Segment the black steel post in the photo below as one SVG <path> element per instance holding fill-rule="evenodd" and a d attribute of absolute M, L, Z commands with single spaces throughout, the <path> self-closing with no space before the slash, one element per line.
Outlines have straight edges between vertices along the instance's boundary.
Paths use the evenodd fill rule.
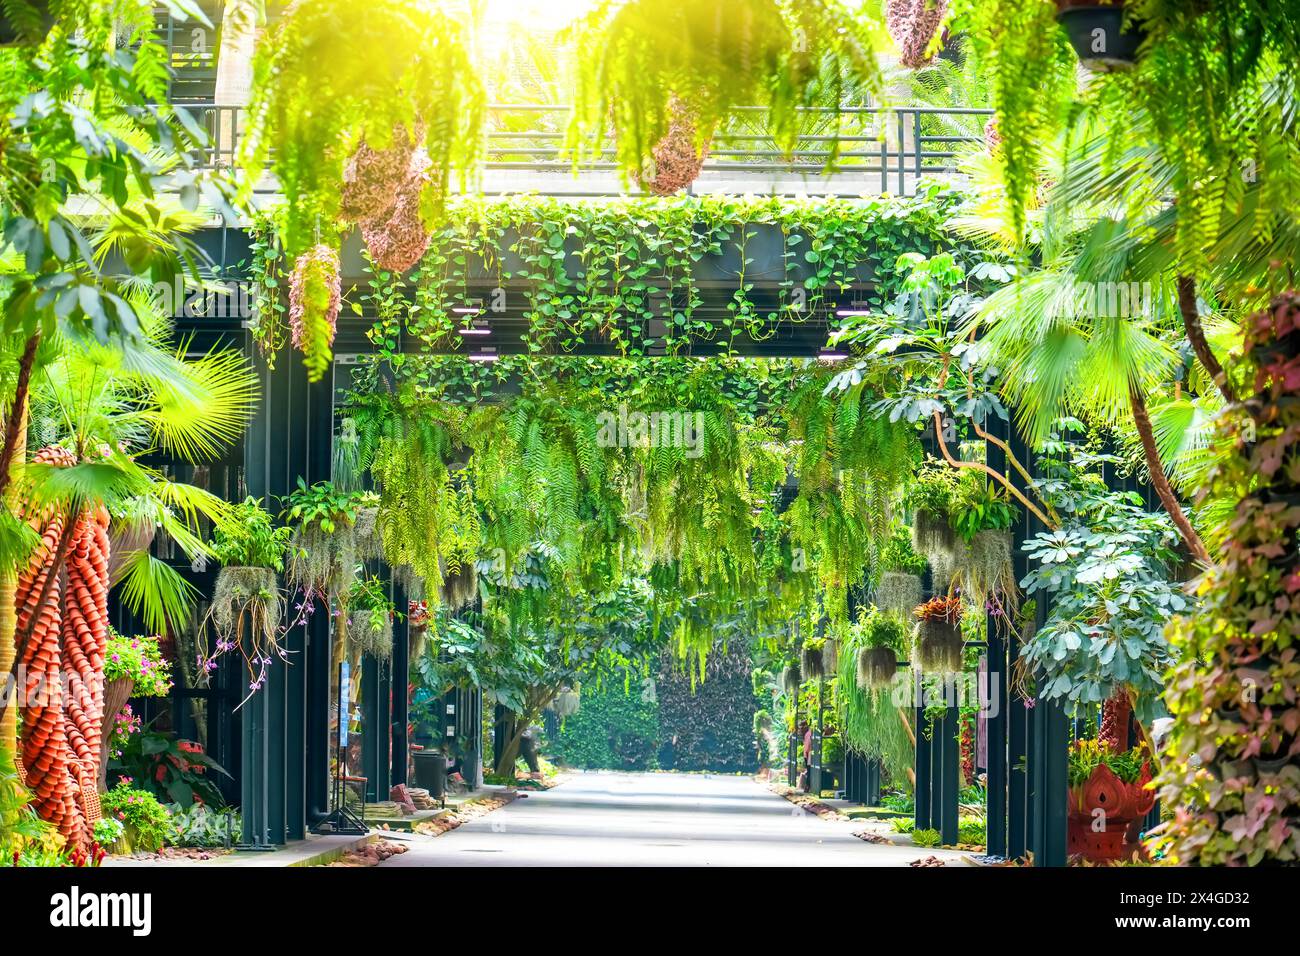
<path fill-rule="evenodd" d="M 405 587 L 394 581 L 390 586 L 391 598 L 400 615 L 394 623 L 391 680 L 391 774 L 390 779 L 392 786 L 408 783 L 409 746 L 408 731 L 409 638 L 406 616 L 407 598 Z"/>

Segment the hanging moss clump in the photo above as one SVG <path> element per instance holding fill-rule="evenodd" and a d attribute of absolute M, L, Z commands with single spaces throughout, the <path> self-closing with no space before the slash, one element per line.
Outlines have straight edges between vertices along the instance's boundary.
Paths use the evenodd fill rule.
<path fill-rule="evenodd" d="M 895 572 L 885 572 L 881 577 L 876 589 L 875 604 L 880 610 L 905 615 L 909 614 L 923 599 L 922 579 L 918 575 Z"/>
<path fill-rule="evenodd" d="M 278 631 L 283 605 L 274 570 L 260 567 L 227 566 L 220 569 L 215 582 L 208 619 L 212 622 L 220 644 L 241 648 L 246 658 L 253 659 L 266 656 L 278 647 Z"/>
<path fill-rule="evenodd" d="M 921 620 L 918 626 L 915 639 L 916 665 L 922 673 L 956 673 L 963 669 L 963 642 L 959 626 L 940 619 Z"/>
<path fill-rule="evenodd" d="M 351 655 L 355 659 L 365 654 L 383 661 L 391 658 L 393 643 L 393 623 L 390 615 L 380 610 L 357 610 L 349 616 L 347 634 L 347 639 Z"/>
<path fill-rule="evenodd" d="M 1018 605 L 1018 590 L 1012 562 L 1012 537 L 1009 531 L 985 530 L 974 535 L 955 572 L 962 592 L 980 603 L 990 598 L 996 598 L 1006 607 L 1013 608 Z"/>
<path fill-rule="evenodd" d="M 865 690 L 872 690 L 886 688 L 892 684 L 898 669 L 898 657 L 891 647 L 864 647 L 859 652 L 857 666 L 857 677 L 859 686 Z"/>
<path fill-rule="evenodd" d="M 813 646 L 805 645 L 802 650 L 801 659 L 802 671 L 806 679 L 822 679 L 825 675 L 825 669 L 822 650 L 821 646 Z"/>
<path fill-rule="evenodd" d="M 951 526 L 947 516 L 927 509 L 918 509 L 914 516 L 912 526 L 912 539 L 915 550 L 930 559 L 932 566 L 937 557 L 946 557 L 950 559 L 956 555 L 960 548 L 960 541 Z"/>
<path fill-rule="evenodd" d="M 793 661 L 785 667 L 782 673 L 782 685 L 785 691 L 790 694 L 796 694 L 803 681 L 802 672 L 798 661 Z"/>

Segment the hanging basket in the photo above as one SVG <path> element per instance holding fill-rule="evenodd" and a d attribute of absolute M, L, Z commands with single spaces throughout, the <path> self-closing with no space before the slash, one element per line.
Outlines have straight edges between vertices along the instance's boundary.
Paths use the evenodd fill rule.
<path fill-rule="evenodd" d="M 118 716 L 132 695 L 134 688 L 134 680 L 128 677 L 121 677 L 106 682 L 104 689 L 104 700 L 99 757 L 98 789 L 102 792 L 107 792 L 108 756 L 110 752 L 110 743 Z"/>
<path fill-rule="evenodd" d="M 898 670 L 898 659 L 894 649 L 887 647 L 863 648 L 858 652 L 857 671 L 859 687 L 872 690 L 890 686 L 894 680 Z"/>
<path fill-rule="evenodd" d="M 825 664 L 821 647 L 816 647 L 805 645 L 801 653 L 801 667 L 805 679 L 822 679 L 825 675 Z"/>
<path fill-rule="evenodd" d="M 256 649 L 269 649 L 276 645 L 276 635 L 282 611 L 282 598 L 277 584 L 275 571 L 267 568 L 231 566 L 221 568 L 215 581 L 211 606 L 209 613 L 219 636 L 238 645 L 247 635 Z M 245 625 L 248 632 L 246 636 L 241 625 Z"/>
<path fill-rule="evenodd" d="M 426 187 L 436 182 L 437 172 L 431 170 L 431 162 L 423 150 L 417 150 L 412 162 L 412 171 L 400 187 L 396 202 L 386 215 L 361 222 L 361 232 L 370 255 L 380 267 L 402 275 L 417 263 L 428 248 L 432 236 L 425 224 L 421 212 L 422 196 Z"/>
<path fill-rule="evenodd" d="M 1124 23 L 1126 7 L 1123 3 L 1108 5 L 1076 4 L 1067 0 L 1058 0 L 1057 20 L 1064 27 L 1070 42 L 1083 66 L 1093 72 L 1112 72 L 1129 70 L 1136 64 L 1140 47 L 1147 37 L 1146 28 L 1131 25 L 1126 28 Z"/>
<path fill-rule="evenodd" d="M 955 673 L 963 670 L 963 643 L 959 626 L 940 620 L 923 620 L 918 624 L 915 642 L 917 667 L 923 673 Z"/>
<path fill-rule="evenodd" d="M 980 602 L 994 596 L 1001 598 L 1003 603 L 1014 608 L 1018 603 L 1018 592 L 1012 560 L 1012 536 L 1009 531 L 995 530 L 985 530 L 976 534 L 960 557 L 955 573 L 963 593 Z"/>
<path fill-rule="evenodd" d="M 355 540 L 355 525 L 337 525 L 335 532 L 326 532 L 316 523 L 295 529 L 290 542 L 289 557 L 285 575 L 290 585 L 310 592 L 325 593 L 346 591 L 354 579 L 358 562 Z"/>
<path fill-rule="evenodd" d="M 364 141 L 349 160 L 345 169 L 339 214 L 341 220 L 352 222 L 386 218 L 393 209 L 402 188 L 411 174 L 416 145 L 424 136 L 423 127 L 418 127 L 414 138 L 403 125 L 393 131 L 392 145 L 385 149 L 374 149 Z"/>
<path fill-rule="evenodd" d="M 554 710 L 558 717 L 565 719 L 576 714 L 580 709 L 580 693 L 572 689 L 565 689 L 556 696 L 554 703 Z"/>
<path fill-rule="evenodd" d="M 917 511 L 913 518 L 912 531 L 913 546 L 917 553 L 924 555 L 931 560 L 932 566 L 936 557 L 942 556 L 950 558 L 958 552 L 960 541 L 951 527 L 947 515 L 940 515 L 923 509 Z"/>
<path fill-rule="evenodd" d="M 387 660 L 391 658 L 393 646 L 393 624 L 390 614 L 381 611 L 377 613 L 367 610 L 355 610 L 349 615 L 347 633 L 349 650 L 353 656 L 367 655 L 380 660 Z"/>
<path fill-rule="evenodd" d="M 647 192 L 661 196 L 673 195 L 688 187 L 698 178 L 709 151 L 708 145 L 697 147 L 697 128 L 689 107 L 674 95 L 670 103 L 671 121 L 666 135 L 652 148 L 652 160 L 643 171 L 636 176 L 638 184 Z"/>
<path fill-rule="evenodd" d="M 905 615 L 909 614 L 923 600 L 922 579 L 916 575 L 897 572 L 884 572 L 877 586 L 875 604 L 880 610 Z"/>
<path fill-rule="evenodd" d="M 358 561 L 372 560 L 381 557 L 383 552 L 382 535 L 379 523 L 379 510 L 377 506 L 359 509 L 353 528 L 354 545 Z"/>
<path fill-rule="evenodd" d="M 839 663 L 837 641 L 833 638 L 828 638 L 825 642 L 822 648 L 822 652 L 823 664 L 825 672 L 833 674 L 837 672 Z"/>
<path fill-rule="evenodd" d="M 455 611 L 471 603 L 478 594 L 478 578 L 477 569 L 473 561 L 465 560 L 457 568 L 445 571 L 441 589 L 442 600 L 449 611 Z"/>
<path fill-rule="evenodd" d="M 799 662 L 793 661 L 785 667 L 782 673 L 782 686 L 787 693 L 796 694 L 803 681 L 803 677 Z"/>

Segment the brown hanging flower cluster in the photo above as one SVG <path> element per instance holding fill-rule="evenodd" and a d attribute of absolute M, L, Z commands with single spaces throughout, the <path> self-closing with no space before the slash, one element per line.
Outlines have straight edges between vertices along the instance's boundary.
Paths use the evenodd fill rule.
<path fill-rule="evenodd" d="M 910 69 L 917 69 L 931 62 L 932 56 L 927 56 L 927 50 L 942 22 L 947 10 L 947 0 L 889 0 L 886 10 L 886 22 L 888 30 L 900 50 L 900 64 Z"/>
<path fill-rule="evenodd" d="M 402 273 L 414 266 L 427 250 L 431 237 L 421 214 L 421 197 L 428 186 L 437 184 L 436 179 L 440 175 L 423 149 L 417 149 L 413 153 L 408 174 L 396 192 L 396 202 L 386 215 L 361 222 L 361 231 L 368 250 L 378 265 L 393 272 Z"/>
<path fill-rule="evenodd" d="M 403 126 L 394 130 L 392 144 L 386 149 L 375 149 L 363 141 L 346 166 L 339 213 L 341 219 L 350 222 L 360 222 L 386 216 L 391 212 L 410 173 L 417 143 L 423 139 L 423 129 L 418 125 L 414 137 Z"/>
<path fill-rule="evenodd" d="M 663 196 L 675 194 L 688 186 L 698 178 L 709 150 L 707 144 L 701 148 L 696 146 L 697 127 L 689 107 L 676 96 L 670 102 L 671 120 L 668 131 L 652 150 L 653 162 L 636 178 L 642 189 L 653 194 Z"/>
<path fill-rule="evenodd" d="M 297 258 L 290 282 L 290 304 L 289 315 L 293 345 L 302 352 L 310 381 L 318 381 L 330 363 L 340 304 L 341 283 L 339 258 L 336 251 L 324 244 L 318 244 Z"/>

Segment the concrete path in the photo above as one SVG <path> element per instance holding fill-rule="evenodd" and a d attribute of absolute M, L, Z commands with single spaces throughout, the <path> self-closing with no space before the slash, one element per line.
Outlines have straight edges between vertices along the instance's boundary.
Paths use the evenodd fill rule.
<path fill-rule="evenodd" d="M 579 866 L 903 866 L 914 860 L 935 854 L 961 866 L 958 852 L 866 843 L 853 835 L 858 823 L 824 820 L 803 811 L 749 778 L 717 775 L 668 774 L 581 773 L 549 791 L 534 792 L 439 837 L 413 837 L 404 840 L 410 851 L 386 860 L 381 867 L 574 865 Z"/>

